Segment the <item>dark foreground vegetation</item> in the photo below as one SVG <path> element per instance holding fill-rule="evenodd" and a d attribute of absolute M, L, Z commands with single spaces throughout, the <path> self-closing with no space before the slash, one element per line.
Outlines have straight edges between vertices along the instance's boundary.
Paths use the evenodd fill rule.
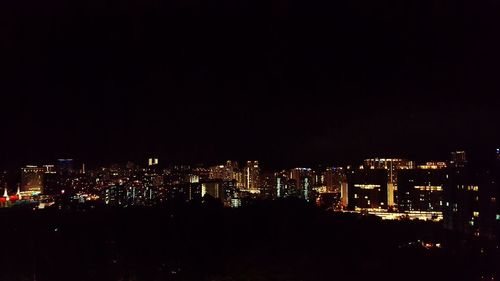
<path fill-rule="evenodd" d="M 87 208 L 76 210 L 0 210 L 2 251 L 0 255 L 0 280 L 74 281 L 93 280 L 153 281 L 160 280 L 226 281 L 235 280 L 309 280 L 313 281 L 330 280 L 480 280 L 494 260 L 480 253 L 480 248 L 473 247 L 443 230 L 439 223 L 407 221 L 381 221 L 375 217 L 328 213 L 301 202 L 300 201 L 264 202 L 238 209 L 225 209 L 215 205 L 181 205 L 158 208 L 133 209 Z M 422 242 L 442 246 L 428 249 L 422 246 Z"/>

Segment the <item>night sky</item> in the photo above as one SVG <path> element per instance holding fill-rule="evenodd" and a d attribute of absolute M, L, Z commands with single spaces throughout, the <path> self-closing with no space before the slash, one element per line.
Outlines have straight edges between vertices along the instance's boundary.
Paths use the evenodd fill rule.
<path fill-rule="evenodd" d="M 10 167 L 68 157 L 95 164 L 131 160 L 140 162 L 150 155 L 158 155 L 163 163 L 219 162 L 228 159 L 258 159 L 270 167 L 318 164 L 340 165 L 358 162 L 366 157 L 398 156 L 417 160 L 446 159 L 453 149 L 488 150 L 500 144 L 499 120 L 500 42 L 498 34 L 500 4 L 495 1 L 409 0 L 354 0 L 332 1 L 300 0 L 74 0 L 2 0 L 0 6 L 0 129 L 0 165 Z"/>

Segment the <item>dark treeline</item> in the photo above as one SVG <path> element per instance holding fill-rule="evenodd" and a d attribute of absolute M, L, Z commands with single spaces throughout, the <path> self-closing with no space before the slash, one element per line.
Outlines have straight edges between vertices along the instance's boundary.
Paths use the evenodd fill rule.
<path fill-rule="evenodd" d="M 477 251 L 457 246 L 452 236 L 444 231 L 439 223 L 412 221 L 382 221 L 372 216 L 340 215 L 325 212 L 299 201 L 289 200 L 274 202 L 264 202 L 238 209 L 225 209 L 215 205 L 183 205 L 144 209 L 140 208 L 128 209 L 94 208 L 74 210 L 27 210 L 1 209 L 0 218 L 3 224 L 0 234 L 2 244 L 0 280 L 36 280 L 41 281 L 76 280 L 125 280 L 129 281 L 178 280 L 312 280 L 477 280 L 486 263 Z M 409 242 L 419 241 L 442 244 L 443 248 L 430 250 Z"/>

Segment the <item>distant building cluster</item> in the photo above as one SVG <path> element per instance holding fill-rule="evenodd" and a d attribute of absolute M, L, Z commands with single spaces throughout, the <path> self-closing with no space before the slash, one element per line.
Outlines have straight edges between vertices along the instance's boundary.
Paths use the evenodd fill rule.
<path fill-rule="evenodd" d="M 257 200 L 276 200 L 282 198 L 299 198 L 315 204 L 326 210 L 377 215 L 385 219 L 418 219 L 442 221 L 447 228 L 475 235 L 494 236 L 500 222 L 499 191 L 500 150 L 496 150 L 496 163 L 480 171 L 471 169 L 465 151 L 452 152 L 449 161 L 432 161 L 418 164 L 414 161 L 404 159 L 382 158 L 365 159 L 360 166 L 310 168 L 300 167 L 271 172 L 262 170 L 259 162 L 254 160 L 241 163 L 230 160 L 215 166 L 185 165 L 161 166 L 158 158 L 148 158 L 143 166 L 130 163 L 86 170 L 84 163 L 77 168 L 73 159 L 58 159 L 55 164 L 39 165 L 28 165 L 21 168 L 17 184 L 13 186 L 8 184 L 9 172 L 0 173 L 0 183 L 5 186 L 0 202 L 0 207 L 17 207 L 28 206 L 36 208 L 44 208 L 54 205 L 62 207 L 73 204 L 99 203 L 114 206 L 153 206 L 170 202 L 217 202 L 226 207 L 240 207 Z"/>

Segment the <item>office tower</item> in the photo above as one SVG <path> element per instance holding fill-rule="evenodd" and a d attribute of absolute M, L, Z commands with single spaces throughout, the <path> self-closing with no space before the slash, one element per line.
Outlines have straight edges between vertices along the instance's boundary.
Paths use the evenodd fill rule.
<path fill-rule="evenodd" d="M 346 178 L 345 171 L 343 168 L 339 167 L 330 167 L 328 168 L 327 168 L 324 174 L 325 180 L 326 191 L 329 192 L 335 193 L 340 192 L 342 185 L 342 184 L 346 182 Z"/>
<path fill-rule="evenodd" d="M 164 178 L 161 172 L 156 169 L 155 165 L 150 167 L 144 171 L 140 178 L 142 183 L 144 195 L 144 205 L 153 205 L 157 201 L 164 186 Z"/>
<path fill-rule="evenodd" d="M 261 175 L 260 192 L 260 198 L 263 199 L 271 199 L 276 198 L 276 189 L 275 187 L 276 179 L 273 173 L 265 173 Z"/>
<path fill-rule="evenodd" d="M 444 204 L 443 209 L 444 223 L 445 227 L 462 233 L 479 235 L 480 205 L 480 188 L 478 184 L 478 178 L 466 164 L 467 162 L 464 151 L 452 152 L 452 161 L 450 161 L 449 178 L 444 190 Z"/>
<path fill-rule="evenodd" d="M 275 184 L 276 192 L 276 197 L 278 198 L 280 198 L 284 197 L 284 184 L 285 184 L 282 176 L 277 176 L 275 177 L 276 181 L 276 186 Z"/>
<path fill-rule="evenodd" d="M 237 188 L 237 184 L 235 180 L 230 180 L 232 181 L 223 181 L 222 183 L 222 187 L 224 195 L 223 196 L 223 200 L 224 206 L 233 208 L 242 206 L 241 205 L 241 201 L 239 189 Z"/>
<path fill-rule="evenodd" d="M 53 195 L 60 194 L 63 188 L 63 186 L 60 181 L 60 176 L 55 171 L 53 172 L 45 172 L 43 176 L 43 194 L 49 195 Z"/>
<path fill-rule="evenodd" d="M 348 209 L 353 210 L 387 209 L 387 205 L 388 195 L 387 197 L 388 174 L 385 169 L 359 169 L 357 170 L 351 170 L 347 172 L 347 180 L 348 184 L 347 189 L 347 199 Z"/>
<path fill-rule="evenodd" d="M 224 198 L 224 193 L 222 181 L 211 181 L 209 182 L 205 182 L 201 184 L 201 196 L 203 197 L 207 195 L 208 195 L 216 199 L 220 199 L 222 202 Z"/>
<path fill-rule="evenodd" d="M 74 170 L 74 160 L 72 159 L 58 159 L 57 162 L 56 168 L 56 172 L 61 175 L 65 175 L 66 176 L 72 174 Z"/>
<path fill-rule="evenodd" d="M 46 167 L 41 167 L 30 165 L 26 165 L 28 166 L 22 168 L 21 173 L 21 192 L 24 196 L 28 196 L 37 195 L 43 193 L 43 184 L 44 180 L 43 179 L 47 169 Z"/>
<path fill-rule="evenodd" d="M 244 189 L 249 190 L 258 190 L 259 186 L 260 170 L 258 161 L 247 161 L 246 166 L 245 166 L 243 171 L 244 183 Z"/>
<path fill-rule="evenodd" d="M 387 196 L 387 200 L 388 206 L 391 210 L 396 205 L 397 199 L 397 179 L 398 171 L 402 170 L 413 169 L 415 168 L 415 162 L 406 159 L 392 158 L 373 158 L 369 159 L 365 159 L 362 166 L 366 169 L 383 169 L 387 170 L 388 175 Z"/>
<path fill-rule="evenodd" d="M 347 178 L 345 182 L 344 180 L 341 184 L 341 196 L 340 194 L 341 200 L 341 207 L 344 208 L 348 208 L 348 202 L 349 204 L 348 197 L 348 185 Z"/>
<path fill-rule="evenodd" d="M 481 237 L 484 237 L 490 240 L 497 240 L 497 243 L 500 243 L 500 164 L 499 151 L 497 148 L 495 157 L 496 159 L 491 166 L 480 174 L 479 181 L 479 194 L 480 206 L 479 212 L 480 216 L 479 225 L 479 232 Z"/>
<path fill-rule="evenodd" d="M 467 165 L 467 161 L 466 152 L 464 151 L 453 151 L 455 152 L 451 152 L 451 155 L 450 166 L 455 167 L 464 167 Z"/>
<path fill-rule="evenodd" d="M 432 163 L 428 163 L 425 165 L 420 166 L 416 169 L 406 170 L 402 170 L 398 172 L 398 179 L 397 183 L 398 189 L 398 210 L 408 212 L 414 211 L 423 212 L 436 212 L 442 215 L 442 210 L 444 202 L 443 191 L 448 179 L 448 172 L 445 167 L 432 165 Z"/>
<path fill-rule="evenodd" d="M 119 206 L 126 205 L 127 203 L 127 192 L 126 188 L 123 184 L 119 183 L 121 184 L 115 184 L 110 186 L 105 189 L 104 190 L 104 195 L 103 193 L 105 203 L 109 205 L 115 206 Z"/>
<path fill-rule="evenodd" d="M 329 168 L 326 169 L 324 173 L 324 180 L 327 192 L 328 191 L 333 192 L 335 188 L 335 184 L 336 184 L 334 177 L 334 172 L 335 174 L 334 168 L 329 167 Z"/>
<path fill-rule="evenodd" d="M 313 177 L 313 173 L 312 169 L 308 168 L 295 168 L 290 171 L 290 177 L 289 175 L 291 181 L 295 182 L 295 186 L 297 189 L 295 193 L 299 196 L 298 197 L 309 201 L 313 199 L 312 187 L 313 185 L 312 181 Z"/>

